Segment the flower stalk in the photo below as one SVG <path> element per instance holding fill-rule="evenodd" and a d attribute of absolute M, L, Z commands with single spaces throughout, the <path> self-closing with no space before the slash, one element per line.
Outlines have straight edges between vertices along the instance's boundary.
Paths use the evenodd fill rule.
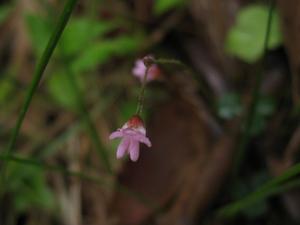
<path fill-rule="evenodd" d="M 109 139 L 122 138 L 117 150 L 116 155 L 118 159 L 123 157 L 127 153 L 132 161 L 135 162 L 138 160 L 140 152 L 140 143 L 142 143 L 149 147 L 152 146 L 151 142 L 146 135 L 146 131 L 143 120 L 142 121 L 141 115 L 143 110 L 146 85 L 149 80 L 147 75 L 157 75 L 157 69 L 154 63 L 154 58 L 150 56 L 147 56 L 142 59 L 137 61 L 136 66 L 133 70 L 133 74 L 137 76 L 142 82 L 142 85 L 139 93 L 136 114 L 131 117 L 123 126 L 112 133 L 109 137 Z M 150 71 L 155 67 L 154 73 Z"/>
<path fill-rule="evenodd" d="M 144 102 L 144 98 L 146 86 L 148 73 L 150 68 L 149 66 L 146 66 L 145 74 L 143 80 L 141 88 L 139 94 L 138 99 L 138 103 L 136 113 L 137 115 L 141 116 L 141 114 L 143 110 Z"/>

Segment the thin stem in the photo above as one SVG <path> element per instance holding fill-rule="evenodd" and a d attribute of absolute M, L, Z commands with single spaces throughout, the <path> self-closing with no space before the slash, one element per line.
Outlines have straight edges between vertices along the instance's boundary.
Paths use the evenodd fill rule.
<path fill-rule="evenodd" d="M 298 163 L 293 166 L 289 168 L 281 175 L 272 179 L 261 186 L 255 191 L 251 193 L 239 200 L 229 204 L 221 208 L 218 212 L 218 216 L 232 216 L 237 213 L 241 210 L 250 206 L 254 203 L 258 201 L 268 197 L 291 189 L 300 186 L 300 181 L 298 177 L 296 177 L 300 174 L 300 163 Z M 291 180 L 294 176 L 296 179 Z"/>
<path fill-rule="evenodd" d="M 268 190 L 267 189 L 278 186 L 283 183 L 296 176 L 300 174 L 300 163 L 298 163 L 293 166 L 289 168 L 281 175 L 272 179 L 262 186 L 261 185 L 260 189 Z"/>
<path fill-rule="evenodd" d="M 252 94 L 252 101 L 250 105 L 248 114 L 246 118 L 244 131 L 239 147 L 236 158 L 235 157 L 234 165 L 233 176 L 237 175 L 237 172 L 239 168 L 245 157 L 246 150 L 246 146 L 248 143 L 251 136 L 251 127 L 253 123 L 258 103 L 260 96 L 260 90 L 262 79 L 262 71 L 261 73 L 257 73 L 255 81 L 254 88 Z M 265 66 L 266 62 L 266 57 L 268 48 L 269 38 L 270 40 L 271 26 L 272 18 L 275 5 L 275 2 L 272 0 L 270 0 L 269 6 L 270 6 L 267 22 L 266 32 L 264 42 L 264 55 L 263 66 Z"/>
<path fill-rule="evenodd" d="M 295 188 L 299 188 L 300 184 L 300 180 L 299 179 L 295 179 L 280 186 L 271 187 L 268 189 L 264 188 L 260 188 L 256 191 L 251 193 L 245 197 L 239 200 L 229 204 L 217 211 L 217 216 L 222 217 L 232 217 L 242 210 L 247 208 L 258 202 L 263 200 L 269 197 L 291 190 Z"/>
<path fill-rule="evenodd" d="M 153 61 L 158 64 L 171 64 L 180 66 L 185 68 L 189 70 L 190 70 L 187 65 L 186 65 L 180 61 L 175 59 L 158 59 Z"/>
<path fill-rule="evenodd" d="M 141 116 L 142 110 L 143 110 L 144 102 L 144 98 L 146 86 L 147 80 L 148 72 L 150 68 L 151 67 L 147 66 L 145 72 L 144 79 L 143 77 L 142 87 L 141 87 L 138 99 L 138 104 L 136 112 L 137 115 Z"/>
<path fill-rule="evenodd" d="M 38 85 L 47 66 L 61 36 L 75 6 L 78 0 L 68 0 L 65 5 L 62 13 L 46 47 L 40 59 L 37 64 L 33 77 L 31 84 L 26 95 L 26 97 L 20 113 L 16 122 L 16 124 L 13 130 L 7 147 L 4 152 L 5 155 L 9 155 L 12 151 L 14 147 L 22 125 L 23 121 L 28 110 L 33 96 L 37 89 Z M 3 161 L 2 172 L 2 185 L 0 184 L 3 187 L 5 184 L 6 164 L 6 160 Z"/>

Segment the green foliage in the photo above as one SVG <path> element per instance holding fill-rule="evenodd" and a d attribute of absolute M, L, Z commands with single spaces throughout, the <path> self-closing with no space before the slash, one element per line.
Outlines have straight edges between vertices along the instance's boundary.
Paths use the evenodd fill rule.
<path fill-rule="evenodd" d="M 118 56 L 123 56 L 137 51 L 143 39 L 139 36 L 134 35 L 132 36 L 123 35 L 116 38 L 106 39 L 98 42 L 94 44 L 87 47 L 80 57 L 74 60 L 72 64 L 72 68 L 75 73 L 80 73 L 94 69 L 98 66 L 105 63 L 113 57 Z"/>
<path fill-rule="evenodd" d="M 21 128 L 26 114 L 28 110 L 31 103 L 33 97 L 38 87 L 39 83 L 50 60 L 66 25 L 77 2 L 77 0 L 67 0 L 64 6 L 63 10 L 53 31 L 49 39 L 48 43 L 43 52 L 37 63 L 33 76 L 32 80 L 26 93 L 25 100 L 22 106 L 16 122 L 12 130 L 12 131 L 7 148 L 5 148 L 3 152 L 5 157 L 9 156 L 14 149 Z M 1 177 L 1 181 L 0 185 L 1 189 L 5 189 L 6 185 L 6 176 L 7 162 L 5 159 L 2 164 Z"/>
<path fill-rule="evenodd" d="M 29 14 L 31 15 L 26 15 L 26 20 L 33 47 L 35 51 L 38 56 L 41 55 L 47 43 L 47 41 L 51 33 L 52 27 L 51 23 L 49 23 L 49 21 L 42 17 L 37 15 Z"/>
<path fill-rule="evenodd" d="M 59 45 L 63 46 L 64 53 L 67 56 L 72 56 L 77 55 L 84 51 L 87 45 L 93 45 L 93 42 L 98 38 L 104 35 L 108 32 L 112 30 L 116 27 L 116 24 L 112 22 L 98 21 L 86 18 L 74 19 L 69 23 L 69 25 L 65 30 Z"/>
<path fill-rule="evenodd" d="M 100 22 L 95 20 L 84 18 L 74 18 L 69 24 L 61 38 L 59 45 L 61 46 L 66 56 L 70 56 L 74 57 L 80 54 L 85 50 L 87 46 L 93 45 L 96 40 L 115 28 L 115 23 L 102 21 Z M 51 23 L 46 19 L 38 15 L 31 14 L 26 17 L 28 27 L 33 44 L 34 42 L 34 47 L 38 55 L 43 50 L 46 44 L 47 37 L 49 37 L 52 27 Z"/>
<path fill-rule="evenodd" d="M 238 115 L 242 112 L 242 108 L 240 96 L 238 94 L 234 93 L 230 93 L 226 94 L 220 98 L 217 104 L 217 111 L 219 116 L 224 119 L 231 119 Z"/>
<path fill-rule="evenodd" d="M 8 178 L 9 176 L 8 182 L 6 185 L 7 190 L 13 198 L 13 201 L 15 209 L 20 212 L 37 207 L 45 209 L 52 209 L 54 206 L 54 200 L 53 195 L 46 183 L 45 179 L 45 175 L 43 171 L 38 168 L 28 165 L 23 165 L 18 163 L 10 162 L 8 168 Z"/>
<path fill-rule="evenodd" d="M 83 73 L 87 72 L 91 72 L 101 65 L 107 62 L 113 57 L 123 56 L 137 51 L 142 42 L 143 37 L 137 34 L 129 35 L 122 35 L 112 38 L 108 38 L 104 35 L 118 27 L 116 22 L 99 21 L 86 18 L 74 18 L 69 24 L 64 33 L 59 44 L 59 51 L 57 51 L 55 57 L 58 61 L 62 59 L 58 54 L 63 53 L 63 57 L 70 59 L 70 65 L 72 73 L 76 75 L 76 79 L 80 80 L 81 88 L 84 88 L 83 79 Z M 76 98 L 66 76 L 63 71 L 54 71 L 50 77 L 47 84 L 48 90 L 53 99 L 57 101 L 61 105 L 74 110 Z M 27 15 L 27 22 L 33 43 L 37 54 L 41 53 L 45 46 L 45 41 L 50 34 L 52 25 L 46 20 L 36 15 Z"/>
<path fill-rule="evenodd" d="M 252 63 L 256 61 L 262 56 L 263 52 L 265 36 L 266 36 L 269 9 L 267 6 L 259 5 L 251 5 L 244 8 L 239 12 L 237 16 L 236 23 L 231 29 L 228 34 L 225 45 L 226 50 L 231 54 L 249 63 Z M 279 26 L 279 16 L 274 10 L 273 12 L 270 35 L 269 37 L 268 48 L 273 49 L 279 46 L 282 42 L 282 35 Z"/>
<path fill-rule="evenodd" d="M 184 0 L 156 0 L 155 3 L 154 7 L 154 11 L 156 15 L 160 15 L 166 12 L 171 9 L 177 8 L 178 7 L 182 7 L 188 1 Z"/>
<path fill-rule="evenodd" d="M 77 100 L 76 95 L 72 86 L 69 82 L 69 79 L 64 71 L 58 71 L 58 72 L 52 75 L 49 79 L 47 83 L 48 91 L 53 98 L 62 106 L 66 107 L 70 109 L 75 110 L 77 105 Z M 75 79 L 79 80 L 81 78 L 79 77 L 75 77 Z M 82 86 L 83 88 L 83 84 L 81 81 Z"/>

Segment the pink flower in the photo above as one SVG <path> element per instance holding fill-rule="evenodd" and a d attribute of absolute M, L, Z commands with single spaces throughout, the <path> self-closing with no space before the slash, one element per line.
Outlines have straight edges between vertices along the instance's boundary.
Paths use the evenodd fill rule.
<path fill-rule="evenodd" d="M 132 71 L 133 75 L 137 77 L 142 83 L 144 78 L 146 70 L 146 65 L 145 67 L 144 60 L 142 59 L 140 59 L 135 62 L 135 65 Z M 161 71 L 157 64 L 152 64 L 149 69 L 148 71 L 147 80 L 148 82 L 156 79 L 160 77 L 161 73 Z M 154 58 L 150 56 L 147 56 L 143 59 L 148 58 Z"/>
<path fill-rule="evenodd" d="M 123 125 L 123 127 L 112 133 L 109 137 L 111 139 L 119 138 L 123 138 L 121 142 L 118 147 L 116 155 L 117 158 L 122 158 L 127 152 L 130 156 L 131 161 L 137 161 L 139 157 L 139 144 L 140 142 L 145 144 L 149 147 L 151 147 L 151 143 L 150 141 L 146 136 L 146 132 L 142 119 L 138 116 L 136 115 L 132 117 Z"/>

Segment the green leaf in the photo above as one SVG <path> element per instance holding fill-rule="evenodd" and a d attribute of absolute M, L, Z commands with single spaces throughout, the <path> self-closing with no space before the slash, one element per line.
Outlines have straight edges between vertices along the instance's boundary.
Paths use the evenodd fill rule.
<path fill-rule="evenodd" d="M 154 7 L 154 11 L 156 15 L 160 15 L 170 10 L 178 7 L 182 7 L 186 2 L 186 0 L 156 0 L 155 3 Z"/>
<path fill-rule="evenodd" d="M 263 47 L 266 34 L 267 24 L 268 21 L 269 7 L 261 5 L 252 5 L 242 9 L 237 16 L 237 20 L 236 24 L 232 27 L 228 34 L 225 45 L 226 50 L 231 54 L 249 63 L 253 63 L 261 57 L 263 53 Z M 273 49 L 279 46 L 282 42 L 282 34 L 280 30 L 279 23 L 279 18 L 277 12 L 273 11 L 270 36 L 269 37 L 268 48 Z"/>
<path fill-rule="evenodd" d="M 47 185 L 44 172 L 40 169 L 33 166 L 28 165 L 24 165 L 16 163 L 10 163 L 8 169 L 8 175 L 13 179 L 8 179 L 7 187 L 9 192 L 13 196 L 13 200 L 14 206 L 18 212 L 23 212 L 29 209 L 36 207 L 41 207 L 45 209 L 49 209 L 53 208 L 54 204 L 53 195 Z"/>
<path fill-rule="evenodd" d="M 93 20 L 86 18 L 76 19 L 72 20 L 66 28 L 63 35 L 60 43 L 63 46 L 64 52 L 67 56 L 80 53 L 88 45 L 94 40 L 98 37 L 102 36 L 116 27 L 116 24 L 112 22 L 99 21 Z"/>
<path fill-rule="evenodd" d="M 103 40 L 96 43 L 91 46 L 87 47 L 80 57 L 72 62 L 72 68 L 75 73 L 79 73 L 95 69 L 98 66 L 105 63 L 112 57 L 119 56 L 123 56 L 137 51 L 142 41 L 141 37 L 133 36 L 120 36 L 120 37 L 112 39 Z"/>
<path fill-rule="evenodd" d="M 34 50 L 35 50 L 37 55 L 41 55 L 46 45 L 48 40 L 51 33 L 52 27 L 48 20 L 43 17 L 37 15 L 31 14 L 30 14 L 26 16 L 26 20 L 33 46 Z"/>
<path fill-rule="evenodd" d="M 77 98 L 72 85 L 69 82 L 69 78 L 68 80 L 67 74 L 62 71 L 59 71 L 51 76 L 48 81 L 47 84 L 49 94 L 53 97 L 53 99 L 57 101 L 61 106 L 66 107 L 73 110 L 76 109 L 77 105 Z M 77 79 L 81 78 L 76 76 L 76 80 Z"/>

